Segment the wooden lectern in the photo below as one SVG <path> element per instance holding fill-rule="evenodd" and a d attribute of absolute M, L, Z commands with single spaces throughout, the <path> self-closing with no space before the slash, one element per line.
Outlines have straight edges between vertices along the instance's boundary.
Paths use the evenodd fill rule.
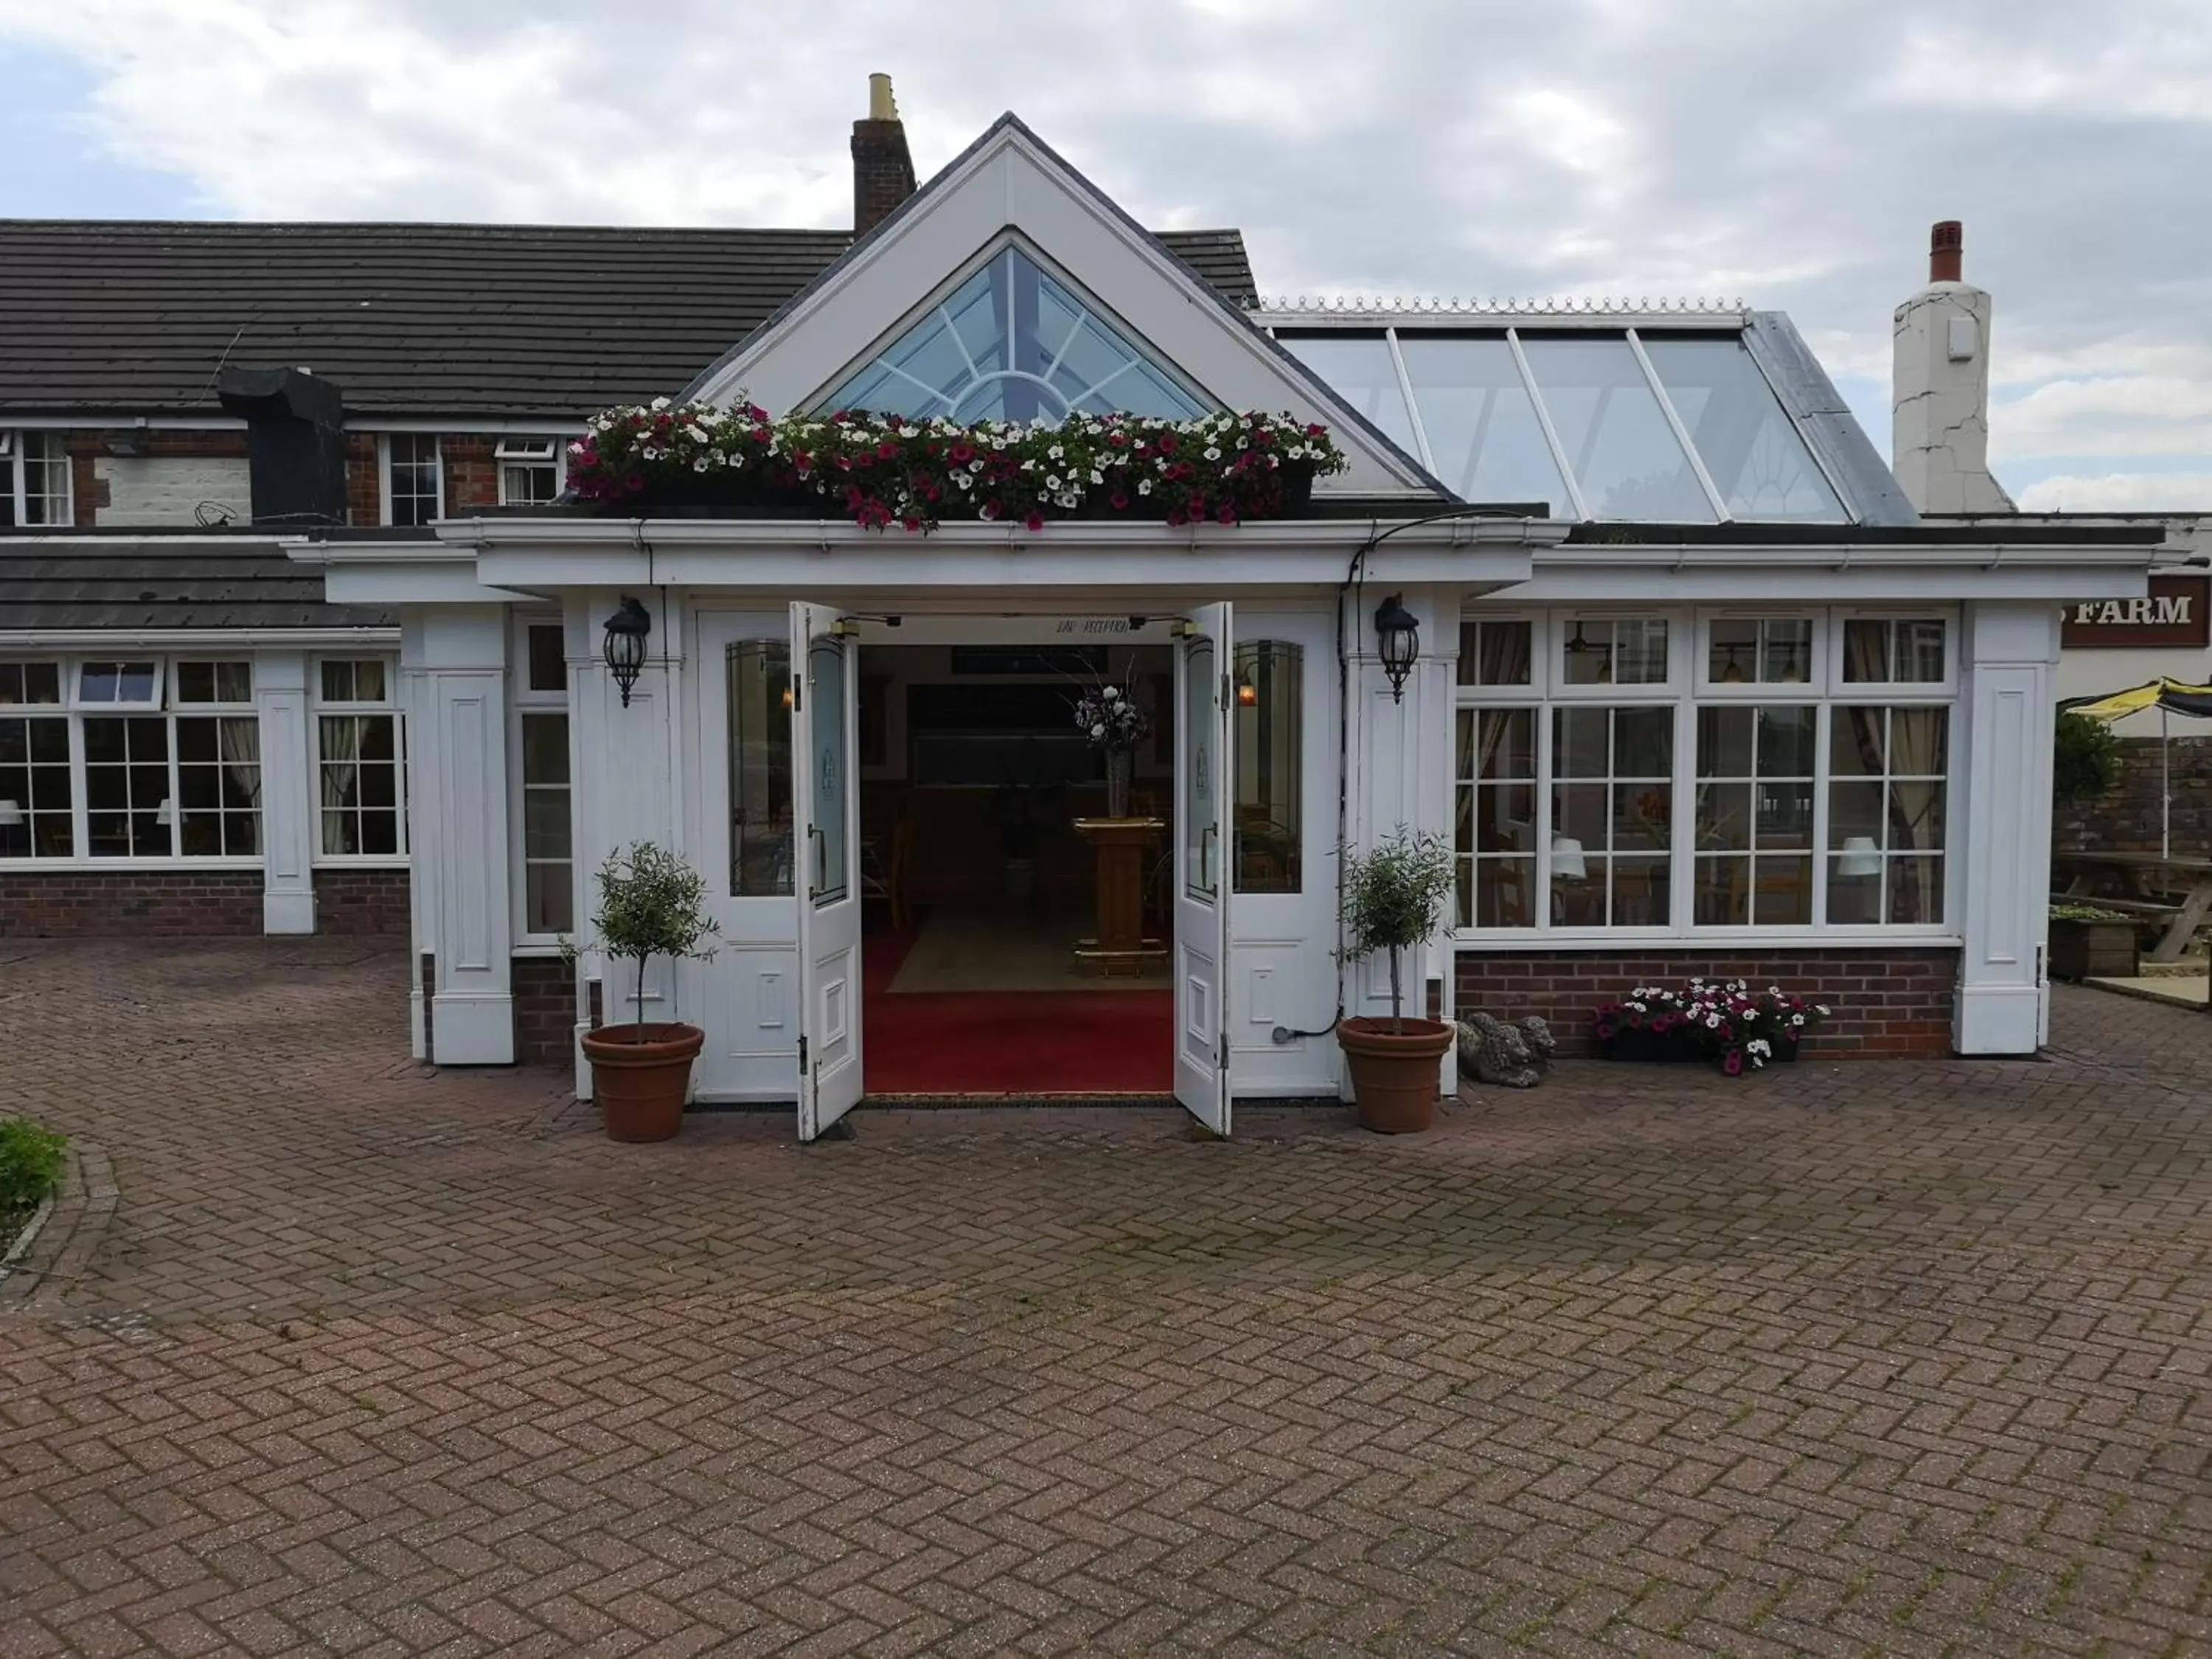
<path fill-rule="evenodd" d="M 1146 864 L 1167 824 L 1158 817 L 1077 817 L 1073 827 L 1096 848 L 1097 937 L 1078 940 L 1074 953 L 1079 960 L 1103 975 L 1141 975 L 1167 955 L 1162 942 L 1144 937 L 1144 879 Z"/>

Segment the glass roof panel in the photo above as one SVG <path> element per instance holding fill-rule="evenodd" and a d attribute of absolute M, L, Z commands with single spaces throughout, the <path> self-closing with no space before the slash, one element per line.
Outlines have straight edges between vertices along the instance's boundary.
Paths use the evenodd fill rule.
<path fill-rule="evenodd" d="M 820 405 L 915 416 L 951 416 L 960 420 L 1060 421 L 1073 408 L 1187 420 L 1210 411 L 1089 301 L 1016 248 L 1007 247 L 909 327 L 906 333 L 846 378 Z"/>
<path fill-rule="evenodd" d="M 1737 337 L 1674 337 L 1648 334 L 1642 337 L 1648 356 L 1717 489 L 1735 517 L 1751 520 L 1842 522 L 1847 514 L 1755 362 Z"/>
<path fill-rule="evenodd" d="M 1571 517 L 1574 508 L 1507 343 L 1504 337 L 1455 337 L 1406 331 L 1399 335 L 1400 348 L 1437 477 L 1463 500 L 1480 503 L 1546 502 L 1553 517 Z"/>
<path fill-rule="evenodd" d="M 1625 337 L 1530 337 L 1521 338 L 1529 368 L 1592 517 L 1647 522 L 1715 522 L 1717 517 Z"/>
<path fill-rule="evenodd" d="M 1411 455 L 1418 457 L 1420 453 L 1385 337 L 1380 334 L 1330 333 L 1280 337 L 1279 343 L 1310 367 L 1334 392 Z"/>

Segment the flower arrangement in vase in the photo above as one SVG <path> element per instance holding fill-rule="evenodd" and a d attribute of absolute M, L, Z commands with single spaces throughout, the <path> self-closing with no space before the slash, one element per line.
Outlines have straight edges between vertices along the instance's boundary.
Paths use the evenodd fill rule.
<path fill-rule="evenodd" d="M 1149 716 L 1122 687 L 1109 684 L 1085 690 L 1073 705 L 1073 724 L 1095 748 L 1103 751 L 1106 764 L 1107 817 L 1127 817 L 1135 747 L 1152 731 Z"/>

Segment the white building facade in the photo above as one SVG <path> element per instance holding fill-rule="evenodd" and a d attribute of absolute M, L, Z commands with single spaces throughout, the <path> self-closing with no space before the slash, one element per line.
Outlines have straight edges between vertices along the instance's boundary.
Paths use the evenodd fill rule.
<path fill-rule="evenodd" d="M 1114 520 L 945 524 L 927 537 L 818 520 L 549 510 L 444 520 L 418 542 L 302 538 L 293 558 L 321 568 L 331 602 L 397 611 L 408 730 L 416 1049 L 447 1064 L 512 1060 L 520 1004 L 553 1000 L 577 1031 L 637 1012 L 629 988 L 557 958 L 558 933 L 590 913 L 589 872 L 612 849 L 642 840 L 676 848 L 708 875 L 724 943 L 712 962 L 656 966 L 642 1012 L 707 1030 L 694 1084 L 701 1103 L 793 1103 L 809 1139 L 866 1093 L 859 853 L 860 703 L 872 653 L 896 647 L 1050 646 L 1102 636 L 1172 658 L 1174 1091 L 1199 1118 L 1229 1131 L 1237 1098 L 1337 1096 L 1335 1018 L 1388 1009 L 1381 964 L 1336 965 L 1337 854 L 1407 828 L 1445 838 L 1462 865 L 1456 910 L 1417 965 L 1431 1006 L 1547 1015 L 1572 1037 L 1601 998 L 1653 978 L 1736 973 L 1817 993 L 1836 1006 L 1844 1049 L 2027 1054 L 2043 1039 L 2050 750 L 2062 606 L 2084 593 L 2143 594 L 2156 538 L 2124 526 L 1989 537 L 1917 520 L 1786 323 L 1741 311 L 1237 313 L 1018 123 L 1007 118 L 694 386 L 693 397 L 816 408 L 887 360 L 1012 252 L 1078 296 L 1162 383 L 1201 408 L 1279 410 L 1328 426 L 1352 464 L 1317 493 L 1311 517 L 1221 528 Z M 1297 799 L 1273 811 L 1301 852 L 1296 890 L 1237 891 L 1234 665 L 1260 649 L 1296 655 Z M 760 769 L 739 678 L 776 659 L 790 677 L 793 821 L 808 876 L 799 891 L 747 890 L 742 796 Z M 625 695 L 601 659 L 605 621 L 631 599 L 651 617 L 647 663 Z M 1419 623 L 1419 663 L 1395 688 L 1379 662 L 1374 611 L 1394 596 Z M 559 860 L 536 854 L 531 823 L 560 814 Z"/>

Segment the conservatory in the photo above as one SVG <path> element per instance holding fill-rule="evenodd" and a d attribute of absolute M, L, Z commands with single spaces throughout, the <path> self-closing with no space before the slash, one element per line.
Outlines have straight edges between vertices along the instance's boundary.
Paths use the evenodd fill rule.
<path fill-rule="evenodd" d="M 2050 732 L 2062 602 L 2144 591 L 2154 538 L 2130 530 L 2029 527 L 2008 536 L 1919 521 L 1788 319 L 1733 307 L 1232 307 L 1010 116 L 666 405 L 595 421 L 568 464 L 586 502 L 447 519 L 420 543 L 302 540 L 334 600 L 398 606 L 409 733 L 419 1049 L 448 1063 L 512 1059 L 519 1006 L 551 996 L 575 1026 L 631 1017 L 638 995 L 592 963 L 548 969 L 550 945 L 592 910 L 591 871 L 611 849 L 646 839 L 680 849 L 708 878 L 720 950 L 647 981 L 641 1013 L 702 1024 L 700 1102 L 791 1103 L 809 1139 L 865 1097 L 1172 1096 L 1224 1133 L 1238 1100 L 1338 1095 L 1337 1018 L 1389 1010 L 1381 964 L 1335 963 L 1338 854 L 1408 828 L 1448 840 L 1461 872 L 1455 906 L 1414 976 L 1432 1008 L 1544 1015 L 1572 1038 L 1601 997 L 1650 978 L 1743 975 L 1829 1000 L 1838 1051 L 2030 1054 L 2042 1039 Z M 1085 741 L 1070 709 L 1110 685 L 1139 707 L 1144 731 L 1119 770 Z M 1256 428 L 1238 410 L 1321 459 L 1257 488 L 1234 466 Z M 565 744 L 534 754 L 530 714 L 558 708 Z M 1133 437 L 1174 453 L 1146 473 L 1116 444 Z"/>

